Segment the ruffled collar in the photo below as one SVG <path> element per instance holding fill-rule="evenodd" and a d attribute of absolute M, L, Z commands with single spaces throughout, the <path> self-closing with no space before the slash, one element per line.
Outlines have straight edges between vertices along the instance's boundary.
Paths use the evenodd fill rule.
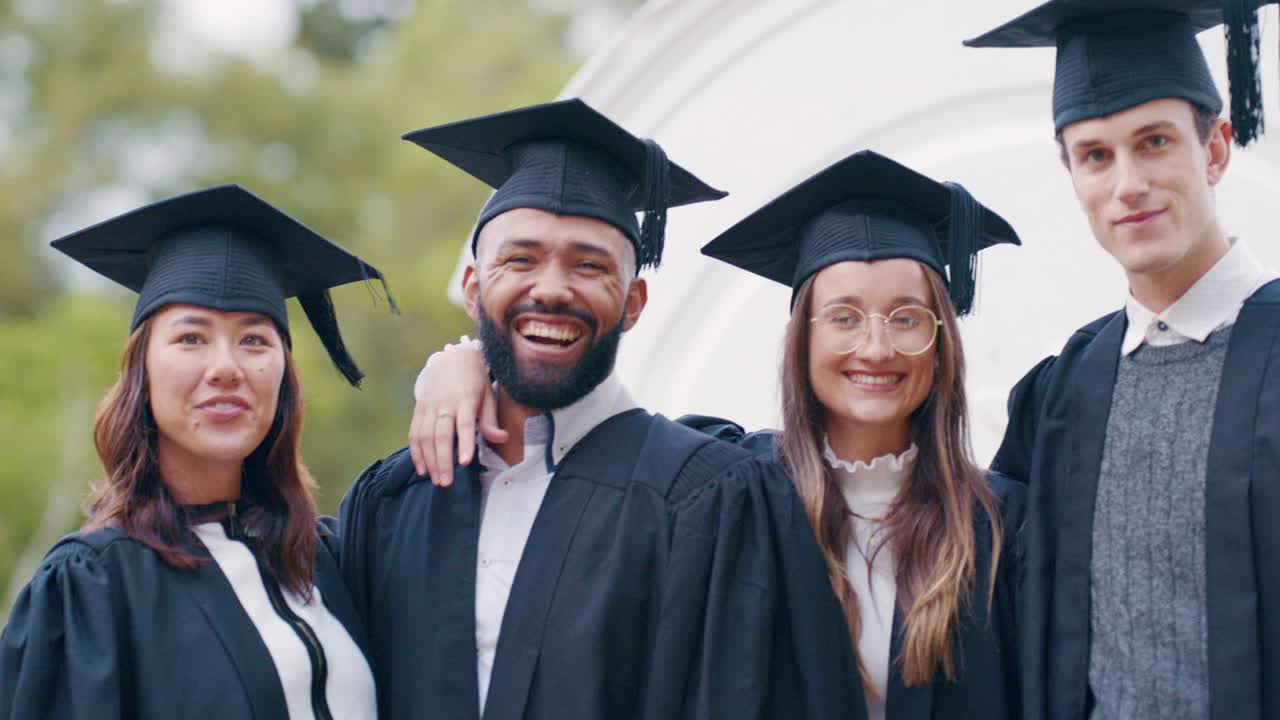
<path fill-rule="evenodd" d="M 852 462 L 839 458 L 831 447 L 828 439 L 824 436 L 823 458 L 833 470 L 849 509 L 861 515 L 881 515 L 894 500 L 903 484 L 909 476 L 919 449 L 913 442 L 904 452 L 898 454 L 890 453 L 873 458 L 870 463 L 861 460 Z"/>

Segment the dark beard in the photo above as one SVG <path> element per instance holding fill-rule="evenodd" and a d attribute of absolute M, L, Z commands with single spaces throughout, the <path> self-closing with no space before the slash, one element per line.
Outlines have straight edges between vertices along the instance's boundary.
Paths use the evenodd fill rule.
<path fill-rule="evenodd" d="M 622 332 L 622 319 L 590 345 L 577 363 L 569 367 L 539 362 L 522 371 L 516 358 L 511 336 L 514 318 L 526 309 L 514 306 L 506 314 L 505 330 L 497 325 L 485 311 L 482 303 L 478 303 L 478 323 L 484 357 L 495 380 L 518 404 L 544 412 L 567 407 L 582 398 L 607 378 L 613 368 Z M 593 333 L 597 325 L 593 319 L 573 311 L 549 311 L 538 307 L 539 313 L 568 315 L 585 322 Z"/>

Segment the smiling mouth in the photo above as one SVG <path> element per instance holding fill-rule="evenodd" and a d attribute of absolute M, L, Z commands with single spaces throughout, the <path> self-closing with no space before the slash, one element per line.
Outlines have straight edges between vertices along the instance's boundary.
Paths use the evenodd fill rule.
<path fill-rule="evenodd" d="M 199 409 L 210 410 L 216 412 L 229 412 L 239 410 L 248 410 L 248 405 L 244 400 L 237 398 L 220 398 L 212 398 L 198 405 Z"/>
<path fill-rule="evenodd" d="M 203 409 L 215 412 L 231 412 L 246 409 L 246 406 L 240 403 L 226 402 L 219 402 L 215 403 L 211 403 L 199 406 Z"/>
<path fill-rule="evenodd" d="M 534 344 L 556 347 L 568 347 L 578 341 L 584 334 L 583 329 L 575 324 L 552 322 L 531 319 L 519 322 L 516 329 L 520 336 Z"/>
<path fill-rule="evenodd" d="M 882 374 L 875 374 L 855 372 L 849 372 L 844 374 L 853 384 L 881 388 L 887 388 L 895 386 L 905 378 L 905 375 L 896 373 Z"/>
<path fill-rule="evenodd" d="M 250 410 L 249 404 L 245 400 L 235 397 L 213 397 L 201 403 L 196 407 L 215 423 L 230 422 L 242 417 Z"/>

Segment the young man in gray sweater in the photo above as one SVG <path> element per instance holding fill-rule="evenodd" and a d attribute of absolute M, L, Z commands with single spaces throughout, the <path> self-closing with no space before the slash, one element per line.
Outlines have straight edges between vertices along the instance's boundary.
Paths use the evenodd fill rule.
<path fill-rule="evenodd" d="M 966 45 L 993 47 L 1057 46 L 1053 111 L 1062 158 L 1097 242 L 1124 268 L 1130 289 L 1123 308 L 1076 331 L 1059 355 L 1042 360 L 1011 392 L 1009 428 L 992 468 L 1030 482 L 1028 552 L 1024 593 L 1024 698 L 1028 718 L 1280 718 L 1280 566 L 1272 554 L 1280 544 L 1280 286 L 1241 240 L 1226 236 L 1216 212 L 1214 193 L 1230 162 L 1232 140 L 1246 144 L 1261 126 L 1256 68 L 1258 0 L 1099 0 L 1092 2 L 1054 0 Z M 1218 116 L 1223 108 L 1195 34 L 1227 22 L 1233 97 L 1231 120 Z"/>

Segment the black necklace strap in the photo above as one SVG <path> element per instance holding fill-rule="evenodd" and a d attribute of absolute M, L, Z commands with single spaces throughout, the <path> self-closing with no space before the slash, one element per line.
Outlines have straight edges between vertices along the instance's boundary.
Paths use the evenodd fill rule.
<path fill-rule="evenodd" d="M 187 504 L 179 505 L 180 510 L 189 525 L 193 525 L 211 522 L 220 522 L 231 536 L 238 535 L 241 528 L 239 517 L 243 512 L 245 504 L 242 498 L 234 500 L 224 500 L 201 504 Z"/>

